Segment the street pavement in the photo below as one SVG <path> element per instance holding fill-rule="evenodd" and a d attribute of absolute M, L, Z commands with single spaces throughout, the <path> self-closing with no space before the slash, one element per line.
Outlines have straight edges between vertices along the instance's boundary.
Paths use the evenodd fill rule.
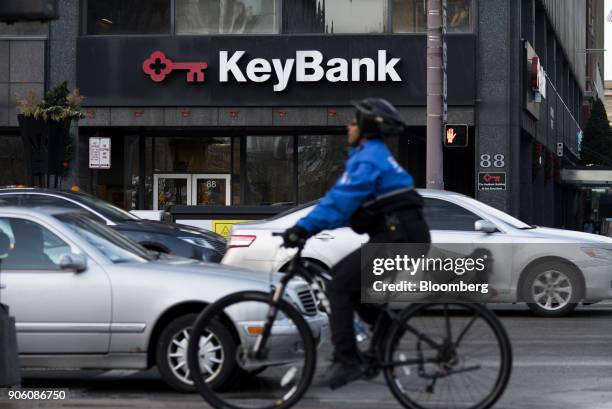
<path fill-rule="evenodd" d="M 514 368 L 508 388 L 496 407 L 500 409 L 612 409 L 612 302 L 579 308 L 572 316 L 566 318 L 548 319 L 534 317 L 523 306 L 505 306 L 494 309 L 502 320 L 511 338 L 514 356 Z M 23 387 L 34 388 L 68 388 L 71 398 L 62 402 L 24 402 L 20 403 L 0 401 L 0 409 L 41 407 L 52 408 L 207 408 L 199 395 L 175 393 L 162 382 L 155 370 L 145 372 L 125 371 L 29 371 L 24 373 Z M 330 391 L 315 382 L 303 400 L 297 407 L 307 409 L 350 409 L 373 408 L 383 409 L 400 407 L 387 388 L 381 376 L 371 381 L 358 381 L 336 391 Z M 321 368 L 327 365 L 326 356 L 328 348 L 324 348 L 319 359 Z"/>

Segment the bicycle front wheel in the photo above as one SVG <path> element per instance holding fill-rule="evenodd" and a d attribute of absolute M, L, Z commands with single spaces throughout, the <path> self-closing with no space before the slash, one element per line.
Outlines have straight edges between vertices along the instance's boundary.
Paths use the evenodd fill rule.
<path fill-rule="evenodd" d="M 190 337 L 187 356 L 189 368 L 196 388 L 207 403 L 218 409 L 259 409 L 270 408 L 281 409 L 290 407 L 299 401 L 311 383 L 316 363 L 316 344 L 311 327 L 317 338 L 321 338 L 323 329 L 326 325 L 326 317 L 316 312 L 306 315 L 308 324 L 299 310 L 284 299 L 274 304 L 269 293 L 257 292 L 242 292 L 229 295 L 206 307 L 195 321 Z M 207 380 L 209 356 L 211 352 L 206 338 L 210 332 L 208 328 L 216 323 L 221 323 L 230 328 L 235 346 L 234 355 L 230 361 L 235 364 L 235 376 L 233 381 L 219 387 Z M 267 321 L 271 324 L 267 340 L 262 337 Z M 278 308 L 275 315 L 273 308 Z M 296 301 L 297 308 L 301 305 Z"/>
<path fill-rule="evenodd" d="M 494 405 L 504 391 L 510 376 L 512 365 L 512 356 L 509 338 L 499 319 L 489 310 L 479 304 L 415 304 L 404 311 L 389 331 L 383 354 L 386 380 L 393 394 L 403 406 L 409 409 L 435 409 L 439 408 L 476 409 L 487 409 Z"/>

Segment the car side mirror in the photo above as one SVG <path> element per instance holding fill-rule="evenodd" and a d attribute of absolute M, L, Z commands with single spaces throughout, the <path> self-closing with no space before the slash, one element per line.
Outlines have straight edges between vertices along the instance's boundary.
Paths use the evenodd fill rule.
<path fill-rule="evenodd" d="M 85 256 L 81 254 L 71 253 L 72 254 L 67 254 L 60 257 L 59 265 L 62 270 L 67 270 L 77 272 L 77 273 L 86 270 L 87 266 L 87 260 Z"/>
<path fill-rule="evenodd" d="M 482 233 L 490 234 L 498 231 L 497 227 L 491 222 L 487 220 L 477 220 L 474 225 L 474 226 L 475 231 L 484 232 Z"/>

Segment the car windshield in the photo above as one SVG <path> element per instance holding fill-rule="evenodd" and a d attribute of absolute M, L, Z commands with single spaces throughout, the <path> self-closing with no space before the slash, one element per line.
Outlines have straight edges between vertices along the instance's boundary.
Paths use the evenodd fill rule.
<path fill-rule="evenodd" d="M 508 214 L 474 199 L 467 197 L 462 197 L 462 200 L 478 208 L 482 209 L 492 216 L 513 227 L 517 229 L 528 229 L 534 227 L 525 223 L 520 220 L 509 215 Z"/>
<path fill-rule="evenodd" d="M 75 195 L 75 199 L 93 210 L 109 220 L 113 222 L 121 222 L 134 220 L 138 220 L 138 218 L 130 213 L 87 194 L 79 193 L 81 194 Z"/>
<path fill-rule="evenodd" d="M 145 248 L 120 234 L 83 214 L 75 213 L 64 213 L 53 216 L 60 221 L 98 250 L 113 263 L 132 262 L 144 262 L 153 260 L 155 258 Z"/>

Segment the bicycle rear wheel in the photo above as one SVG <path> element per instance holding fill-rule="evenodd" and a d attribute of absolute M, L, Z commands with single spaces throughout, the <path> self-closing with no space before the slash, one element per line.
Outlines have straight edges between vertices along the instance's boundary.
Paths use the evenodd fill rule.
<path fill-rule="evenodd" d="M 196 319 L 191 334 L 188 350 L 188 363 L 195 386 L 206 402 L 216 409 L 241 409 L 288 408 L 298 402 L 311 383 L 316 363 L 316 346 L 311 327 L 315 330 L 318 338 L 322 336 L 322 328 L 326 323 L 326 317 L 315 312 L 308 317 L 308 324 L 297 308 L 301 305 L 299 299 L 295 301 L 288 296 L 292 304 L 282 299 L 276 306 L 278 310 L 272 323 L 269 339 L 261 344 L 262 356 L 256 356 L 254 352 L 256 343 L 261 343 L 261 337 L 267 317 L 271 316 L 272 299 L 270 294 L 259 292 L 242 292 L 229 295 L 210 305 Z M 242 374 L 239 380 L 222 388 L 218 388 L 206 381 L 207 370 L 204 365 L 208 352 L 198 340 L 208 333 L 207 327 L 216 322 L 222 322 L 232 328 L 232 335 L 236 344 L 235 355 L 236 370 Z"/>
<path fill-rule="evenodd" d="M 404 407 L 411 409 L 433 409 L 437 408 L 454 409 L 487 409 L 494 405 L 505 389 L 510 377 L 512 362 L 510 341 L 499 319 L 489 310 L 479 304 L 415 304 L 400 314 L 399 322 L 395 322 L 389 332 L 384 349 L 385 378 L 393 394 Z"/>

